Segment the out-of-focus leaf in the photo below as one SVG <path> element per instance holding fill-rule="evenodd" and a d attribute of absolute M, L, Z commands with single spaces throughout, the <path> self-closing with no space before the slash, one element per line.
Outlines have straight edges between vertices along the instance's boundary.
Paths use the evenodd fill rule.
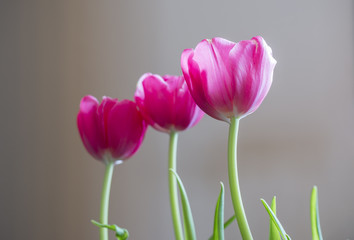
<path fill-rule="evenodd" d="M 279 232 L 276 226 L 270 216 L 269 225 L 269 240 L 281 240 Z M 274 215 L 276 215 L 276 197 L 274 196 L 272 200 L 271 207 L 272 212 L 273 210 Z"/>
<path fill-rule="evenodd" d="M 290 240 L 290 238 L 286 233 L 280 222 L 269 206 L 265 201 L 266 200 L 262 199 L 261 200 L 265 208 L 273 222 L 276 226 L 283 240 Z"/>
<path fill-rule="evenodd" d="M 185 236 L 185 240 L 196 240 L 196 236 L 194 222 L 190 206 L 186 192 L 182 182 L 180 178 L 176 172 L 172 169 L 169 170 L 176 176 L 174 177 L 176 177 L 180 192 L 183 214 L 184 230 Z"/>
<path fill-rule="evenodd" d="M 310 205 L 311 224 L 312 232 L 312 239 L 315 240 L 323 240 L 321 231 L 319 214 L 318 201 L 318 191 L 316 186 L 314 186 L 312 190 Z"/>
<path fill-rule="evenodd" d="M 226 229 L 236 218 L 236 216 L 234 215 L 228 219 L 224 224 L 224 229 Z M 213 240 L 213 236 L 215 235 L 213 235 L 207 240 Z"/>
<path fill-rule="evenodd" d="M 216 206 L 215 211 L 214 221 L 214 225 L 213 240 L 224 240 L 224 186 L 222 182 L 220 182 L 221 186 L 220 194 L 219 195 Z"/>
<path fill-rule="evenodd" d="M 224 224 L 224 229 L 226 229 L 236 218 L 236 216 L 234 215 L 228 219 Z"/>

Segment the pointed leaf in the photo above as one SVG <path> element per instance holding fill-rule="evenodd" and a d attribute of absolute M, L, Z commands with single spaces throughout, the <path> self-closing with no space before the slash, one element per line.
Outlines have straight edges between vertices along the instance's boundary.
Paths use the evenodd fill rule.
<path fill-rule="evenodd" d="M 169 170 L 175 175 L 180 191 L 182 207 L 184 225 L 185 239 L 188 240 L 196 240 L 196 236 L 194 222 L 191 210 L 186 192 L 182 182 L 180 178 L 176 172 L 172 169 Z"/>
<path fill-rule="evenodd" d="M 318 203 L 318 191 L 316 186 L 314 186 L 312 192 L 311 196 L 310 209 L 311 221 L 312 235 L 312 239 L 315 240 L 323 240 L 321 231 L 319 214 Z"/>
<path fill-rule="evenodd" d="M 224 229 L 226 229 L 236 218 L 236 216 L 234 215 L 228 219 L 225 223 L 224 225 Z"/>
<path fill-rule="evenodd" d="M 224 229 L 226 229 L 236 218 L 236 216 L 234 215 L 228 219 L 224 224 Z M 213 240 L 214 235 L 213 235 L 207 240 Z"/>
<path fill-rule="evenodd" d="M 219 195 L 216 206 L 215 210 L 214 223 L 214 228 L 213 239 L 216 240 L 224 240 L 224 186 L 222 182 L 220 182 L 221 186 L 220 194 Z"/>
<path fill-rule="evenodd" d="M 270 217 L 276 226 L 283 240 L 291 239 L 289 238 L 291 237 L 287 236 L 287 235 L 279 220 L 277 218 L 269 206 L 265 201 L 266 200 L 262 199 L 261 200 L 264 206 Z"/>
<path fill-rule="evenodd" d="M 280 240 L 280 236 L 279 231 L 278 231 L 276 226 L 273 222 L 273 221 L 270 216 L 269 227 L 270 227 L 269 234 L 269 240 Z M 273 211 L 274 215 L 276 215 L 276 198 L 274 195 L 271 206 L 271 210 Z"/>

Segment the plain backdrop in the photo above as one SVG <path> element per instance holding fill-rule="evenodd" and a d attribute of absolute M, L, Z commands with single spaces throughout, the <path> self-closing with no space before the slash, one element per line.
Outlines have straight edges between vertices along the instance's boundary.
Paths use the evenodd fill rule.
<path fill-rule="evenodd" d="M 84 95 L 91 94 L 99 98 L 105 95 L 122 99 L 132 99 L 139 77 L 146 72 L 181 75 L 180 54 L 186 48 L 193 48 L 204 38 L 222 37 L 235 42 L 261 35 L 271 47 L 277 63 L 272 88 L 260 108 L 254 113 L 241 121 L 239 140 L 239 170 L 241 189 L 247 216 L 255 239 L 268 239 L 268 216 L 261 203 L 260 197 L 270 202 L 273 195 L 277 196 L 279 218 L 291 237 L 298 240 L 311 239 L 309 208 L 310 191 L 313 185 L 318 185 L 321 222 L 324 239 L 354 239 L 354 56 L 354 1 L 309 0 L 193 1 L 181 0 L 177 1 L 161 0 L 137 1 L 133 0 L 91 1 L 66 0 L 20 1 L 1 0 L 0 5 L 0 60 L 1 100 L 0 127 L 0 239 L 26 240 L 98 239 L 98 229 L 90 223 L 91 218 L 98 220 L 104 165 L 92 158 L 84 149 L 76 129 L 76 117 L 80 100 Z M 168 200 L 167 167 L 168 135 L 149 128 L 141 149 L 131 159 L 115 168 L 111 192 L 110 221 L 128 229 L 132 240 L 151 239 L 174 240 Z M 222 180 L 226 187 L 225 218 L 233 214 L 228 187 L 227 166 L 227 124 L 205 116 L 200 123 L 190 130 L 179 133 L 178 171 L 185 184 L 194 216 L 198 239 L 207 239 L 212 232 L 214 209 Z M 226 230 L 226 239 L 241 239 L 235 223 Z"/>

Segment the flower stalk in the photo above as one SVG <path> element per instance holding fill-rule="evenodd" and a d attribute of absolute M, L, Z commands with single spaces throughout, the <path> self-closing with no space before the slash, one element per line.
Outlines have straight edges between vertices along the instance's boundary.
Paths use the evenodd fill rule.
<path fill-rule="evenodd" d="M 177 149 L 178 133 L 173 131 L 170 132 L 169 153 L 169 160 L 168 169 L 172 169 L 173 171 L 169 170 L 168 176 L 169 180 L 169 192 L 170 198 L 171 212 L 173 224 L 175 235 L 175 239 L 178 240 L 183 240 L 183 234 L 180 216 L 178 197 L 178 193 L 176 177 L 174 176 L 173 172 L 174 170 L 176 173 L 177 169 Z"/>
<path fill-rule="evenodd" d="M 111 185 L 114 167 L 114 161 L 109 160 L 104 162 L 107 164 L 105 164 L 106 168 L 104 178 L 102 190 L 101 202 L 100 215 L 100 223 L 106 225 L 108 224 L 108 219 L 109 201 Z M 108 229 L 106 228 L 101 227 L 100 230 L 100 240 L 108 240 Z"/>
<path fill-rule="evenodd" d="M 229 181 L 231 196 L 236 218 L 241 235 L 243 240 L 253 240 L 253 239 L 247 220 L 242 201 L 239 183 L 238 177 L 237 162 L 237 143 L 239 124 L 240 119 L 235 117 L 231 117 L 231 121 L 229 130 L 228 149 L 228 167 Z"/>

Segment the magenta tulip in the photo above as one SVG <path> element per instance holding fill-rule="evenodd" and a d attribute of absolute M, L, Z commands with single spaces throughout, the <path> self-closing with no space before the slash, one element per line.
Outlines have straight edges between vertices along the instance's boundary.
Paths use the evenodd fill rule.
<path fill-rule="evenodd" d="M 137 151 L 141 144 L 146 130 L 146 125 L 141 115 L 133 101 L 125 100 L 119 101 L 105 96 L 100 104 L 94 96 L 86 96 L 81 100 L 80 109 L 77 118 L 78 129 L 83 143 L 88 152 L 97 160 L 108 161 L 125 160 L 132 156 Z"/>
<path fill-rule="evenodd" d="M 220 38 L 214 38 L 211 40 L 204 40 L 199 43 L 195 49 L 187 49 L 183 51 L 181 58 L 181 67 L 188 86 L 195 101 L 201 109 L 209 115 L 217 119 L 229 122 L 229 118 L 234 117 L 241 118 L 255 111 L 259 106 L 269 91 L 272 82 L 273 74 L 273 70 L 276 64 L 276 60 L 272 56 L 272 50 L 266 43 L 262 37 L 258 36 L 248 40 L 236 43 Z"/>
<path fill-rule="evenodd" d="M 163 132 L 180 131 L 187 129 L 198 123 L 204 114 L 195 103 L 182 76 L 172 76 L 168 75 L 162 76 L 146 73 L 140 79 L 137 85 L 137 89 L 135 93 L 135 100 L 145 120 L 153 127 L 158 130 Z"/>

